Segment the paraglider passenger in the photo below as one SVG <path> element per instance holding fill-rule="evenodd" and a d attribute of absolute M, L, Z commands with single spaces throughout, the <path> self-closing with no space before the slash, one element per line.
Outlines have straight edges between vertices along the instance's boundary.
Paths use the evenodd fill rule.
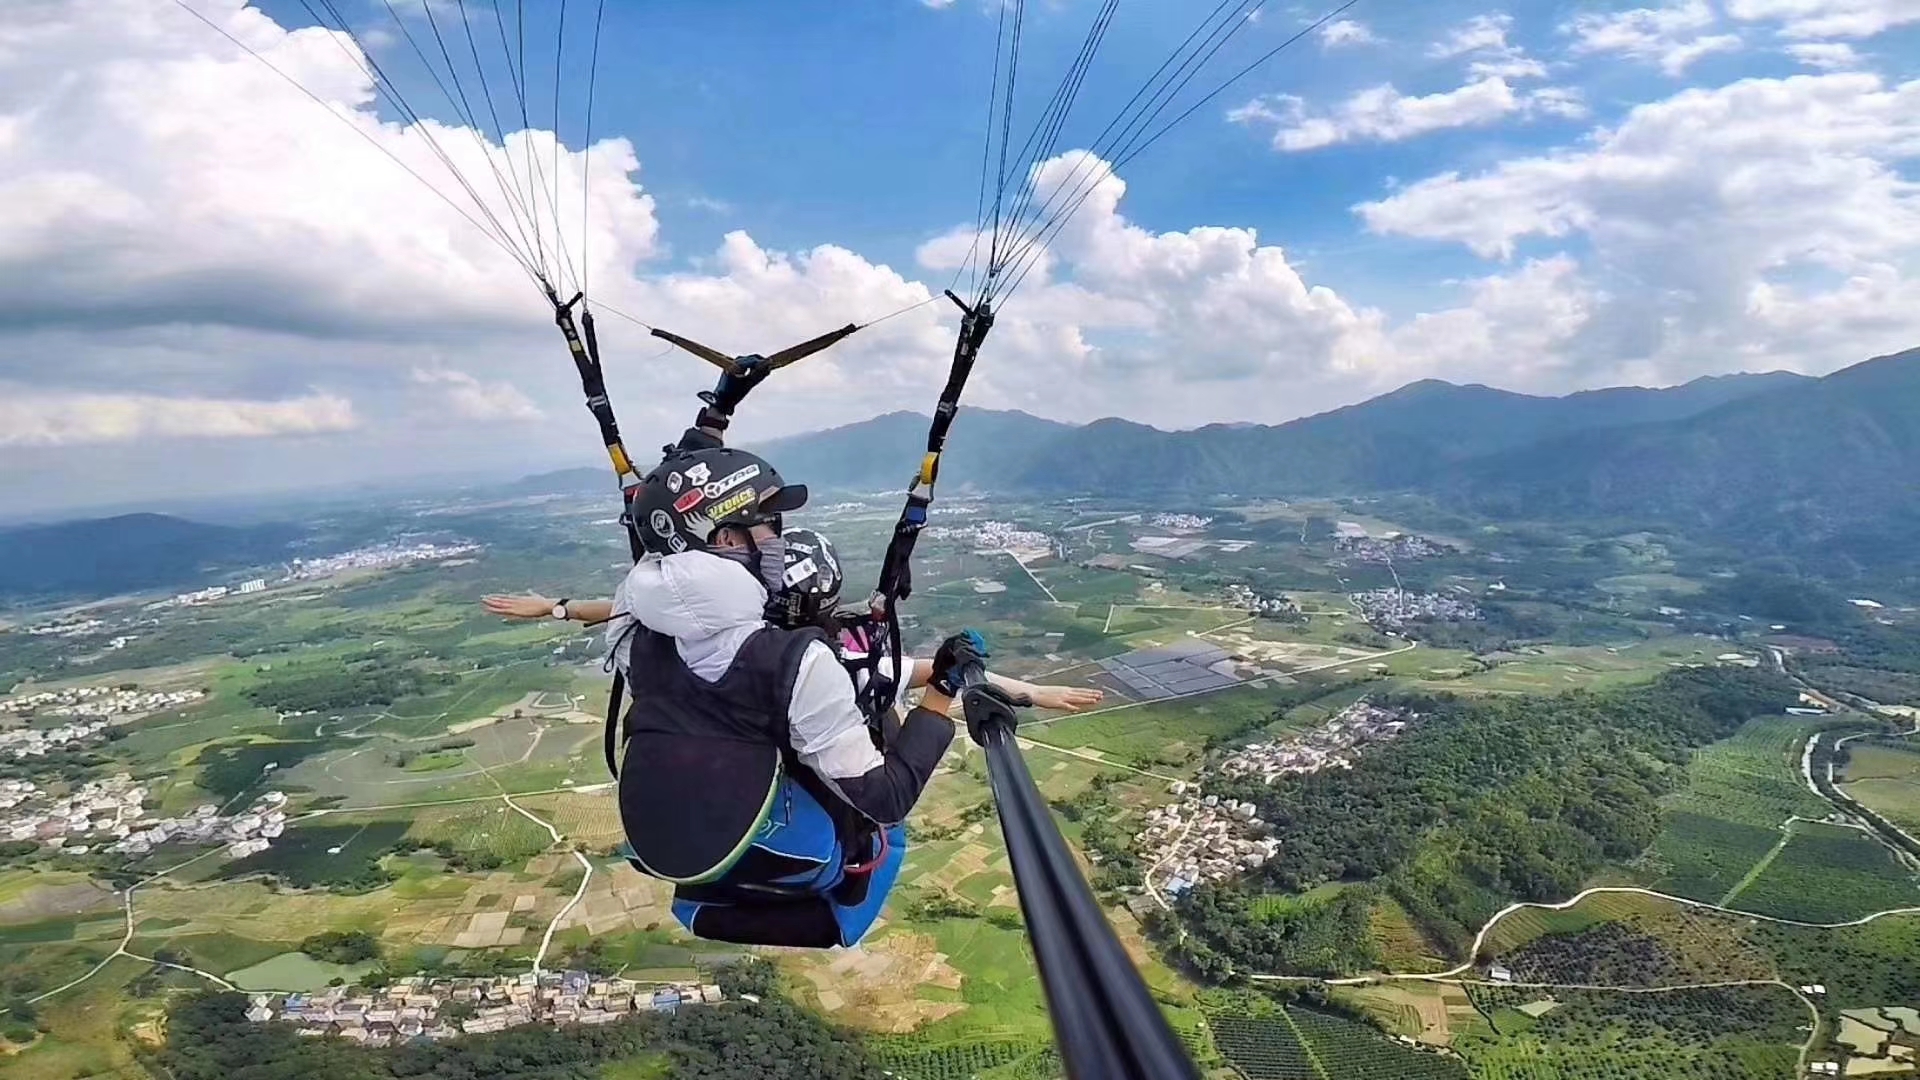
<path fill-rule="evenodd" d="M 613 662 L 626 674 L 633 701 L 624 721 L 618 781 L 620 811 L 634 867 L 675 884 L 675 916 L 697 936 L 740 943 L 824 947 L 855 944 L 875 920 L 904 858 L 906 818 L 954 737 L 950 718 L 957 673 L 984 653 L 977 634 L 950 637 L 926 667 L 926 693 L 879 747 L 875 745 L 849 679 L 820 625 L 775 626 L 767 617 L 789 571 L 780 518 L 805 504 L 806 487 L 786 484 L 769 463 L 743 450 L 675 448 L 646 478 L 630 505 L 630 518 L 647 552 L 608 602 L 489 596 L 483 603 L 497 615 L 607 622 Z"/>

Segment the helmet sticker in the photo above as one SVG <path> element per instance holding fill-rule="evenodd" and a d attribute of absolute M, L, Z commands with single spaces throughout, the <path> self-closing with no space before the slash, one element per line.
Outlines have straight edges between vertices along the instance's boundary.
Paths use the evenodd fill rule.
<path fill-rule="evenodd" d="M 707 498 L 716 498 L 760 475 L 760 466 L 756 464 L 749 464 L 721 479 L 705 485 L 703 489 Z"/>
<path fill-rule="evenodd" d="M 670 493 L 678 494 L 682 489 L 684 482 L 684 478 L 682 474 L 678 472 L 673 472 L 668 477 L 666 481 L 666 487 Z"/>
<path fill-rule="evenodd" d="M 687 547 L 687 542 L 684 537 L 678 534 L 675 534 L 668 539 L 668 545 L 671 550 L 676 553 L 685 551 Z"/>
<path fill-rule="evenodd" d="M 807 558 L 787 568 L 783 576 L 784 585 L 792 587 L 800 582 L 816 575 L 818 568 L 811 558 Z"/>
<path fill-rule="evenodd" d="M 711 475 L 709 467 L 705 462 L 698 462 L 686 471 L 686 480 L 695 485 L 703 485 L 709 480 Z"/>
<path fill-rule="evenodd" d="M 721 521 L 736 512 L 751 505 L 756 501 L 754 492 L 750 490 L 738 491 L 722 500 L 709 506 L 706 512 L 709 517 L 716 522 Z M 689 495 L 701 494 L 700 492 L 690 491 Z"/>
<path fill-rule="evenodd" d="M 650 514 L 649 523 L 654 532 L 664 538 L 674 535 L 672 518 L 665 510 L 656 508 Z"/>
<path fill-rule="evenodd" d="M 684 514 L 700 504 L 705 496 L 701 488 L 690 489 L 673 503 L 674 511 Z"/>

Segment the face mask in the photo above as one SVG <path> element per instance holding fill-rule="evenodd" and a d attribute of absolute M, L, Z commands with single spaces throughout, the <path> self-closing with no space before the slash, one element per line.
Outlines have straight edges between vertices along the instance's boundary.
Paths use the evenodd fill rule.
<path fill-rule="evenodd" d="M 782 591 L 785 566 L 784 538 L 776 537 L 758 542 L 755 548 L 716 549 L 714 554 L 739 564 L 755 574 L 771 594 L 777 595 Z"/>

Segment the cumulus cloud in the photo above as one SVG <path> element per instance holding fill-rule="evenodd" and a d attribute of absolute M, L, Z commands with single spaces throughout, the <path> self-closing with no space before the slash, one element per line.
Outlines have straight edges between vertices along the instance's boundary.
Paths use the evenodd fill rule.
<path fill-rule="evenodd" d="M 182 438 L 248 438 L 335 433 L 354 429 L 358 422 L 349 400 L 323 393 L 275 402 L 133 394 L 48 392 L 27 386 L 0 387 L 0 447 L 68 446 Z"/>
<path fill-rule="evenodd" d="M 1451 29 L 1443 39 L 1429 47 L 1428 55 L 1440 60 L 1465 59 L 1466 81 L 1455 88 L 1410 96 L 1388 82 L 1363 89 L 1328 109 L 1315 110 L 1300 96 L 1281 94 L 1260 96 L 1227 113 L 1230 122 L 1273 129 L 1272 144 L 1276 150 L 1295 152 L 1354 142 L 1397 142 L 1442 130 L 1489 125 L 1509 118 L 1544 116 L 1571 118 L 1587 114 L 1577 91 L 1563 87 L 1517 88 L 1515 83 L 1547 77 L 1547 67 L 1507 39 L 1513 20 L 1505 14 L 1482 15 Z"/>
<path fill-rule="evenodd" d="M 1452 90 L 1417 96 L 1404 95 L 1389 83 L 1359 91 L 1323 115 L 1315 115 L 1301 98 L 1285 94 L 1259 98 L 1230 112 L 1229 118 L 1237 123 L 1272 126 L 1274 149 L 1286 151 L 1305 151 L 1348 142 L 1397 142 L 1436 131 L 1489 124 L 1514 116 L 1548 115 L 1573 118 L 1586 114 L 1577 92 L 1564 88 L 1517 90 L 1500 76 L 1487 76 Z"/>
<path fill-rule="evenodd" d="M 1666 371 L 1693 371 L 1701 356 L 1726 357 L 1777 346 L 1789 312 L 1821 311 L 1830 320 L 1823 347 L 1798 354 L 1797 362 L 1819 369 L 1878 350 L 1906 347 L 1920 334 L 1920 306 L 1873 311 L 1870 305 L 1912 292 L 1911 270 L 1920 254 L 1920 193 L 1901 170 L 1920 153 L 1920 81 L 1889 85 L 1876 75 L 1860 73 L 1744 80 L 1716 89 L 1691 89 L 1632 110 L 1616 129 L 1599 131 L 1586 147 L 1507 161 L 1475 175 L 1441 173 L 1357 209 L 1375 232 L 1458 242 L 1487 257 L 1512 258 L 1521 243 L 1578 239 L 1592 249 L 1587 274 L 1619 285 L 1620 300 L 1595 310 L 1582 337 L 1594 355 L 1637 356 Z"/>
<path fill-rule="evenodd" d="M 1507 36 L 1513 25 L 1513 17 L 1503 12 L 1475 16 L 1464 23 L 1450 29 L 1441 40 L 1431 45 L 1427 51 L 1429 56 L 1445 59 L 1478 52 L 1501 52 L 1515 48 L 1508 41 Z"/>
<path fill-rule="evenodd" d="M 1366 24 L 1352 19 L 1339 19 L 1326 24 L 1318 32 L 1322 48 L 1329 51 L 1343 47 L 1376 43 L 1378 39 Z"/>
<path fill-rule="evenodd" d="M 1843 42 L 1797 42 L 1786 46 L 1786 52 L 1804 65 L 1824 71 L 1850 70 L 1861 66 L 1863 60 L 1850 44 Z"/>
<path fill-rule="evenodd" d="M 1739 50 L 1743 43 L 1738 33 L 1706 34 L 1717 22 L 1713 8 L 1704 0 L 1681 0 L 1660 8 L 1641 8 L 1612 12 L 1579 14 L 1560 29 L 1574 38 L 1571 49 L 1575 55 L 1603 53 L 1618 54 L 1659 66 L 1668 75 L 1679 76 L 1698 59 L 1713 53 Z"/>
<path fill-rule="evenodd" d="M 438 459 L 503 470 L 590 459 L 599 451 L 551 319 L 510 257 L 370 143 L 409 163 L 463 204 L 424 136 L 430 129 L 469 175 L 557 152 L 573 258 L 589 261 L 610 390 L 632 447 L 645 447 L 682 426 L 713 372 L 619 317 L 623 312 L 733 352 L 768 352 L 843 324 L 902 312 L 780 376 L 779 408 L 744 409 L 736 431 L 747 441 L 931 403 L 951 354 L 954 312 L 932 299 L 974 243 L 965 229 L 928 239 L 903 271 L 833 243 L 779 250 L 740 230 L 670 269 L 636 146 L 608 138 L 587 153 L 536 130 L 484 142 L 467 130 L 381 122 L 349 44 L 315 29 L 290 32 L 236 0 L 189 1 L 314 91 L 323 109 L 171 4 L 134 0 L 37 0 L 10 8 L 0 64 L 0 368 L 1 472 L 73 487 L 110 483 L 128 462 L 240 484 L 273 471 L 223 440 L 300 436 L 316 473 L 341 480 L 410 466 L 430 438 Z M 1425 310 L 1390 314 L 1328 284 L 1274 236 L 1228 223 L 1151 231 L 1126 216 L 1124 180 L 1082 150 L 1040 164 L 1041 197 L 1068 184 L 1089 194 L 1077 217 L 1038 256 L 1031 278 L 1001 313 L 968 401 L 1074 419 L 1115 413 L 1173 426 L 1223 419 L 1283 420 L 1431 374 L 1557 392 L 1621 374 L 1656 382 L 1745 361 L 1818 367 L 1866 355 L 1913 320 L 1913 193 L 1900 172 L 1920 150 L 1915 91 L 1860 74 L 1696 90 L 1644 106 L 1566 150 L 1415 181 L 1360 210 L 1376 234 L 1460 243 L 1507 264 L 1458 282 L 1427 282 Z M 1463 85 L 1419 96 L 1380 86 L 1323 110 L 1283 96 L 1259 99 L 1239 119 L 1273 127 L 1281 148 L 1403 138 L 1446 127 L 1585 111 L 1573 90 L 1539 84 L 1546 68 L 1508 40 L 1510 20 L 1492 15 L 1460 26 L 1437 48 Z"/>
<path fill-rule="evenodd" d="M 1909 0 L 1727 0 L 1726 11 L 1732 18 L 1750 21 L 1774 21 L 1781 24 L 1781 31 L 1789 37 L 1804 39 L 1867 38 L 1896 27 L 1920 21 L 1920 6 Z"/>
<path fill-rule="evenodd" d="M 517 388 L 504 382 L 490 383 L 484 382 L 465 372 L 447 369 L 430 369 L 414 368 L 410 379 L 417 385 L 430 388 L 435 401 L 458 417 L 477 420 L 510 419 L 536 419 L 543 415 L 538 406 Z"/>
<path fill-rule="evenodd" d="M 608 317 L 615 309 L 743 351 L 767 349 L 924 300 L 927 287 L 833 245 L 796 253 L 768 252 L 740 233 L 690 270 L 654 270 L 662 249 L 652 196 L 640 187 L 638 154 L 623 138 L 603 139 L 587 151 L 537 129 L 490 139 L 470 129 L 382 120 L 356 43 L 316 27 L 290 31 L 240 0 L 191 0 L 192 8 L 257 58 L 175 4 L 135 0 L 41 0 L 8 6 L 0 69 L 0 309 L 0 375 L 81 392 L 135 383 L 161 396 L 248 397 L 283 379 L 342 386 L 355 401 L 428 401 L 429 395 L 407 392 L 422 350 L 456 353 L 473 386 L 454 388 L 463 402 L 497 412 L 524 408 L 495 391 L 508 377 L 534 408 L 571 396 L 567 363 L 529 369 L 526 357 L 561 352 L 548 311 L 517 261 L 488 235 L 494 218 L 515 247 L 538 250 L 564 293 L 577 272 L 592 279 L 613 380 L 643 331 Z M 794 372 L 793 383 L 851 388 L 838 419 L 887 405 L 896 376 L 856 377 L 896 352 L 937 356 L 940 324 L 930 311 L 894 320 Z M 559 243 L 549 219 L 538 236 L 493 174 L 535 173 L 559 194 Z M 689 392 L 711 376 L 695 364 L 658 366 L 663 394 Z"/>

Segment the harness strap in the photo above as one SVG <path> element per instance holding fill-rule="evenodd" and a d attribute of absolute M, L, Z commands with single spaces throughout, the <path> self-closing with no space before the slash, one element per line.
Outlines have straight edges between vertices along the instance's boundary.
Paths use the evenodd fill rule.
<path fill-rule="evenodd" d="M 971 308 L 950 290 L 945 295 L 964 312 L 947 380 L 932 416 L 924 457 L 907 490 L 906 501 L 885 554 L 880 579 L 868 604 L 871 621 L 886 625 L 884 640 L 891 656 L 902 657 L 903 649 L 896 605 L 912 594 L 911 559 L 919 535 L 926 525 L 938 477 L 940 460 L 967 380 L 994 319 L 990 304 L 983 302 Z M 868 682 L 874 690 L 861 705 L 871 724 L 894 705 L 898 692 L 897 681 L 875 677 Z"/>

